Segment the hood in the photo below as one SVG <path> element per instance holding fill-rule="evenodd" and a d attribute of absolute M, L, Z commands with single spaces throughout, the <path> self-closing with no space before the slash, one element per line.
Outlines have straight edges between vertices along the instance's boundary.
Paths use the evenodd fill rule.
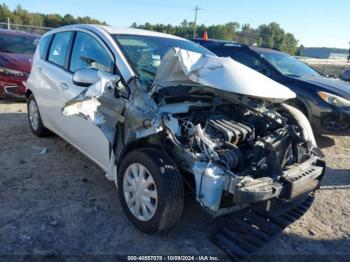
<path fill-rule="evenodd" d="M 347 99 L 350 99 L 350 84 L 346 82 L 339 79 L 329 78 L 321 76 L 303 76 L 299 77 L 293 77 L 293 78 L 306 83 L 312 84 L 320 88 L 320 91 L 327 91 L 343 97 Z"/>
<path fill-rule="evenodd" d="M 32 64 L 32 60 L 33 56 L 29 54 L 22 54 L 10 53 L 0 52 L 0 66 L 19 71 L 23 72 L 30 73 Z"/>
<path fill-rule="evenodd" d="M 281 102 L 291 98 L 295 98 L 295 93 L 285 86 L 282 85 L 248 67 L 229 58 L 219 57 L 211 55 L 205 55 L 178 48 L 172 48 L 166 54 L 163 59 L 161 64 L 158 69 L 152 87 L 155 92 L 163 88 L 183 84 L 195 84 L 210 87 L 217 90 L 254 97 L 274 102 Z"/>

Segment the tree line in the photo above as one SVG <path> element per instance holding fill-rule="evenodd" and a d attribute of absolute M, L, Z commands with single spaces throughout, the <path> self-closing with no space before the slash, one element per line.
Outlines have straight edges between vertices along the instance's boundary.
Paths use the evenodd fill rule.
<path fill-rule="evenodd" d="M 231 22 L 224 24 L 212 25 L 208 26 L 201 24 L 196 26 L 196 31 L 197 37 L 202 37 L 203 33 L 207 31 L 209 38 L 236 41 L 243 44 L 268 47 L 280 50 L 288 53 L 294 55 L 299 53 L 298 42 L 292 33 L 285 32 L 285 30 L 281 28 L 279 24 L 275 22 L 268 24 L 263 24 L 255 28 L 252 27 L 248 24 L 241 25 L 236 22 Z M 180 25 L 162 24 L 153 24 L 147 23 L 139 25 L 135 23 L 132 24 L 132 27 L 143 29 L 156 31 L 175 35 L 189 39 L 193 37 L 194 23 L 183 20 Z"/>
<path fill-rule="evenodd" d="M 230 40 L 249 45 L 254 45 L 274 48 L 288 53 L 293 55 L 302 53 L 302 48 L 298 48 L 298 42 L 293 34 L 284 31 L 278 23 L 274 22 L 267 24 L 263 24 L 254 29 L 248 24 L 241 25 L 236 22 L 230 22 L 225 24 L 209 25 L 209 26 L 202 24 L 196 26 L 197 37 L 201 37 L 206 30 L 210 38 L 217 39 Z M 57 27 L 66 25 L 79 23 L 94 24 L 106 24 L 106 22 L 95 19 L 88 16 L 82 17 L 75 17 L 70 14 L 62 16 L 58 14 L 45 14 L 27 11 L 19 5 L 12 11 L 6 4 L 0 4 L 0 22 L 6 22 L 8 17 L 11 23 L 35 26 L 50 27 Z M 190 39 L 193 35 L 194 23 L 183 20 L 180 25 L 162 24 L 153 24 L 147 23 L 138 25 L 134 23 L 130 26 L 137 28 L 167 33 Z"/>
<path fill-rule="evenodd" d="M 92 18 L 88 16 L 82 17 L 75 17 L 70 14 L 65 14 L 67 15 L 62 16 L 58 14 L 48 14 L 36 13 L 30 12 L 24 9 L 19 4 L 12 12 L 6 4 L 0 4 L 0 22 L 6 22 L 8 17 L 11 23 L 15 24 L 19 24 L 35 26 L 48 27 L 52 27 L 54 28 L 66 25 L 73 24 L 81 23 L 88 24 L 107 24 L 103 21 L 100 21 L 96 19 Z"/>

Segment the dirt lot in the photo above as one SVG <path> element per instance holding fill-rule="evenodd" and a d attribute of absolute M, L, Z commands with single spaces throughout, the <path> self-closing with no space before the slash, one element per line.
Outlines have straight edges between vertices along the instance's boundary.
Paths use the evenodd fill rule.
<path fill-rule="evenodd" d="M 34 136 L 30 131 L 27 121 L 25 104 L 0 101 L 0 255 L 24 255 L 33 254 L 50 255 L 54 254 L 73 255 L 111 255 L 118 254 L 163 255 L 188 254 L 225 255 L 209 239 L 212 234 L 222 223 L 222 218 L 214 220 L 199 209 L 195 201 L 190 199 L 186 201 L 183 217 L 175 228 L 166 235 L 147 235 L 139 232 L 128 221 L 122 211 L 114 184 L 106 180 L 102 170 L 71 146 L 57 136 L 41 139 Z M 258 252 L 262 255 L 350 255 L 350 136 L 344 134 L 340 136 L 326 136 L 318 137 L 318 142 L 326 156 L 328 167 L 321 190 L 317 191 L 315 203 L 304 217 L 290 226 L 279 236 Z M 47 149 L 46 154 L 40 154 L 41 146 Z"/>

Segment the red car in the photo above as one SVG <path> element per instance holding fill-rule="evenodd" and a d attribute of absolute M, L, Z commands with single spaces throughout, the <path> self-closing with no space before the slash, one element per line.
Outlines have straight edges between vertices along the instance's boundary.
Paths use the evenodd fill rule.
<path fill-rule="evenodd" d="M 9 30 L 0 30 L 0 97 L 12 98 L 25 100 L 25 90 L 26 88 L 25 83 L 31 70 L 32 58 L 40 38 L 39 35 L 28 33 Z"/>

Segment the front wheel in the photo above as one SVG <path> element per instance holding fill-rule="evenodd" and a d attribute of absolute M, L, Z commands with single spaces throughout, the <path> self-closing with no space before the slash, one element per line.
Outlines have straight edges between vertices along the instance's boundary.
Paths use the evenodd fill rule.
<path fill-rule="evenodd" d="M 148 149 L 139 149 L 131 151 L 123 160 L 120 167 L 118 175 L 118 191 L 123 209 L 128 218 L 137 228 L 146 233 L 152 233 L 164 231 L 172 227 L 179 219 L 182 213 L 184 202 L 184 190 L 181 176 L 172 160 L 160 150 L 150 148 Z"/>

